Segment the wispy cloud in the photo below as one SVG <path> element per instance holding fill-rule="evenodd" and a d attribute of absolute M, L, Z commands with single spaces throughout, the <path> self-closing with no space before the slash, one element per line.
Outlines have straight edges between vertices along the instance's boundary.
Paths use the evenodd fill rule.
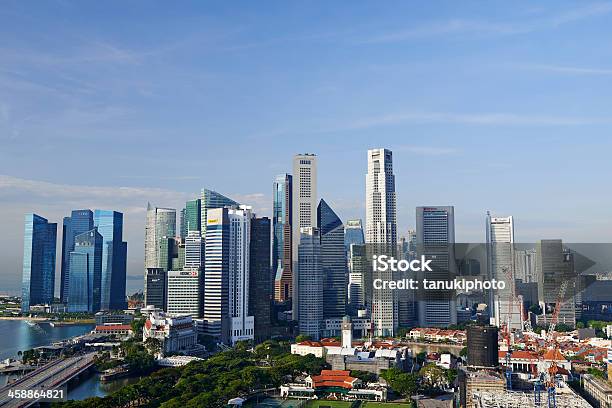
<path fill-rule="evenodd" d="M 411 145 L 400 145 L 393 148 L 394 151 L 403 152 L 413 153 L 422 156 L 433 156 L 452 155 L 460 153 L 460 149 L 449 147 L 423 146 Z"/>
<path fill-rule="evenodd" d="M 478 20 L 460 18 L 443 21 L 436 21 L 411 27 L 407 27 L 370 36 L 359 40 L 360 43 L 385 43 L 405 41 L 438 36 L 464 34 L 485 34 L 508 35 L 522 34 L 540 30 L 556 28 L 562 25 L 589 18 L 605 15 L 612 12 L 612 3 L 608 2 L 590 4 L 553 14 L 545 15 L 526 20 L 525 19 L 508 21 Z"/>
<path fill-rule="evenodd" d="M 517 66 L 522 69 L 549 72 L 553 72 L 566 74 L 581 75 L 606 76 L 612 75 L 612 68 L 581 67 L 573 66 L 566 66 L 543 64 L 522 64 Z"/>
<path fill-rule="evenodd" d="M 338 125 L 328 127 L 318 131 L 324 133 L 337 131 L 356 130 L 385 126 L 404 124 L 428 124 L 443 123 L 488 126 L 502 125 L 507 126 L 576 126 L 612 123 L 610 118 L 601 118 L 558 116 L 521 114 L 511 113 L 464 113 L 442 112 L 429 112 L 409 111 L 381 115 L 363 118 L 351 121 L 346 121 Z"/>

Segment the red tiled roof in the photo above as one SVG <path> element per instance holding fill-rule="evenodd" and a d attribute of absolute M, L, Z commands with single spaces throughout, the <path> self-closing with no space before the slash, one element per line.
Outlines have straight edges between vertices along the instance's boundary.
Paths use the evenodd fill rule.
<path fill-rule="evenodd" d="M 538 356 L 534 352 L 522 350 L 516 350 L 511 352 L 511 358 L 514 359 L 534 360 L 538 360 Z M 507 351 L 499 351 L 498 354 L 500 360 L 506 358 Z"/>
<path fill-rule="evenodd" d="M 352 389 L 356 378 L 350 376 L 350 371 L 338 370 L 322 370 L 320 375 L 311 377 L 313 382 L 313 388 L 326 387 L 340 387 L 348 389 Z"/>
<path fill-rule="evenodd" d="M 132 329 L 130 325 L 122 325 L 118 324 L 116 325 L 100 325 L 95 327 L 96 332 L 97 331 L 110 331 L 121 330 L 125 330 L 127 331 Z"/>
<path fill-rule="evenodd" d="M 324 346 L 341 346 L 341 342 L 335 339 L 327 338 L 325 338 L 320 340 L 320 344 Z"/>
<path fill-rule="evenodd" d="M 322 347 L 322 344 L 319 342 L 306 340 L 296 344 L 298 344 L 298 345 L 314 347 Z"/>
<path fill-rule="evenodd" d="M 548 349 L 543 356 L 544 360 L 555 361 L 567 361 L 567 359 L 561 354 L 559 350 L 555 349 Z"/>

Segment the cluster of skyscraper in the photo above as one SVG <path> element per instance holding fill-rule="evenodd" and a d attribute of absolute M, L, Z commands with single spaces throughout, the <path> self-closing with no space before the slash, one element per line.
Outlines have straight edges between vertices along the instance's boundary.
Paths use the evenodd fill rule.
<path fill-rule="evenodd" d="M 345 314 L 353 315 L 355 324 L 367 327 L 375 336 L 393 336 L 399 327 L 445 327 L 464 319 L 466 302 L 451 291 L 416 297 L 415 291 L 373 290 L 374 279 L 393 280 L 406 277 L 390 271 L 371 271 L 370 258 L 373 253 L 386 253 L 412 258 L 423 255 L 432 260 L 433 271 L 415 278 L 446 279 L 457 274 L 457 267 L 464 270 L 480 269 L 480 261 L 470 260 L 459 266 L 454 255 L 455 234 L 453 206 L 416 206 L 416 228 L 398 241 L 396 196 L 392 152 L 387 149 L 372 149 L 367 152 L 365 229 L 360 220 L 342 221 L 328 203 L 317 196 L 317 155 L 299 154 L 293 157 L 293 173 L 277 175 L 273 182 L 273 204 L 272 219 L 256 216 L 251 208 L 211 190 L 203 189 L 199 197 L 185 203 L 177 223 L 177 210 L 147 206 L 145 233 L 145 303 L 175 315 L 192 315 L 201 332 L 229 344 L 246 339 L 261 340 L 271 336 L 271 322 L 284 319 L 296 321 L 297 330 L 316 339 L 324 335 L 333 335 Z M 122 238 L 123 214 L 113 211 L 74 210 L 63 222 L 61 264 L 60 300 L 73 312 L 91 312 L 125 308 L 126 245 Z M 573 271 L 572 255 L 565 250 L 560 240 L 541 241 L 534 249 L 517 250 L 515 246 L 513 218 L 486 216 L 486 265 L 490 277 L 511 282 L 504 292 L 484 294 L 494 323 L 518 329 L 524 323 L 524 304 L 553 304 L 555 275 L 560 270 Z M 56 225 L 35 214 L 26 215 L 23 272 L 23 311 L 29 310 L 30 305 L 52 303 L 54 294 Z M 560 321 L 570 324 L 575 323 L 575 314 L 562 311 Z"/>
<path fill-rule="evenodd" d="M 188 201 L 180 214 L 180 232 L 176 234 L 176 210 L 148 206 L 145 239 L 146 269 L 145 284 L 145 301 L 170 313 L 187 313 L 193 316 L 203 332 L 228 343 L 247 338 L 263 338 L 267 336 L 273 310 L 297 322 L 298 332 L 319 338 L 330 321 L 337 323 L 347 314 L 369 316 L 376 335 L 393 335 L 400 324 L 414 323 L 416 306 L 413 299 L 396 296 L 392 291 L 372 291 L 368 282 L 375 278 L 370 274 L 366 257 L 366 243 L 388 249 L 398 246 L 395 185 L 392 152 L 386 149 L 368 150 L 368 171 L 366 175 L 366 213 L 365 234 L 360 220 L 348 220 L 346 226 L 326 201 L 317 197 L 317 156 L 312 154 L 298 154 L 293 158 L 293 174 L 278 175 L 273 181 L 273 210 L 271 226 L 268 218 L 257 218 L 249 207 L 244 206 L 216 192 L 204 189 L 198 199 Z M 417 230 L 409 243 L 413 248 L 418 242 L 441 243 L 454 243 L 453 207 L 418 207 L 417 212 Z M 456 322 L 454 307 L 448 302 L 421 305 L 423 323 L 446 325 Z M 444 261 L 450 263 L 448 255 Z"/>
<path fill-rule="evenodd" d="M 69 312 L 96 312 L 100 310 L 118 310 L 126 307 L 126 292 L 127 244 L 122 238 L 123 222 L 123 214 L 115 211 L 82 209 L 72 211 L 71 216 L 63 219 L 61 257 L 60 300 Z M 26 214 L 25 219 L 24 252 L 22 286 L 22 312 L 27 313 L 32 305 L 49 304 L 54 303 L 56 256 L 57 224 L 35 214 Z"/>
<path fill-rule="evenodd" d="M 176 315 L 191 315 L 195 320 L 201 332 L 214 337 L 223 342 L 232 344 L 240 340 L 267 338 L 270 324 L 270 295 L 271 291 L 270 274 L 270 220 L 266 217 L 258 218 L 253 212 L 251 207 L 243 205 L 214 191 L 203 189 L 200 198 L 188 201 L 181 212 L 179 236 L 176 236 L 176 209 L 148 207 L 145 234 L 145 303 Z"/>

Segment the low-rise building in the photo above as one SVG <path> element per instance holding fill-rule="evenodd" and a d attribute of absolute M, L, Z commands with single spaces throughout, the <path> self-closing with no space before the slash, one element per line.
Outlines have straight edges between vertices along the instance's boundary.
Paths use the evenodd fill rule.
<path fill-rule="evenodd" d="M 296 383 L 286 384 L 280 387 L 280 393 L 282 398 L 294 398 L 303 399 L 324 398 L 333 395 L 334 399 L 350 401 L 361 400 L 382 401 L 386 401 L 387 397 L 387 388 L 379 383 L 364 385 L 360 379 L 350 376 L 350 371 L 344 370 L 322 370 L 321 374 L 306 377 L 303 383 Z"/>
<path fill-rule="evenodd" d="M 91 332 L 94 334 L 102 334 L 113 335 L 121 337 L 130 337 L 134 335 L 131 325 L 127 324 L 109 323 L 110 324 L 96 325 L 94 330 Z"/>
<path fill-rule="evenodd" d="M 598 378 L 589 374 L 584 374 L 582 377 L 582 381 L 583 389 L 590 403 L 594 405 L 597 408 L 612 408 L 612 386 L 604 380 Z"/>
<path fill-rule="evenodd" d="M 132 314 L 124 313 L 120 313 L 106 312 L 100 311 L 95 314 L 95 322 L 96 326 L 99 326 L 109 324 L 115 324 L 130 325 L 134 319 L 134 317 Z"/>
<path fill-rule="evenodd" d="M 161 343 L 161 354 L 178 353 L 188 354 L 191 349 L 197 347 L 197 334 L 191 316 L 170 316 L 164 313 L 152 313 L 146 320 L 143 330 L 143 342 L 150 338 L 157 338 Z"/>
<path fill-rule="evenodd" d="M 459 388 L 460 406 L 467 408 L 479 408 L 475 400 L 475 396 L 480 394 L 483 392 L 506 392 L 506 383 L 504 379 L 497 371 L 491 370 L 473 370 L 461 369 L 458 374 L 459 384 Z"/>

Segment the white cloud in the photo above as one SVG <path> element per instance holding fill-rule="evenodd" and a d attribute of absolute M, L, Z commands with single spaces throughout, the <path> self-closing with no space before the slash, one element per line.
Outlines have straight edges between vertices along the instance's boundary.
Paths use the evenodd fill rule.
<path fill-rule="evenodd" d="M 486 34 L 509 35 L 521 34 L 546 29 L 556 28 L 562 25 L 589 18 L 609 14 L 612 10 L 612 2 L 590 4 L 572 9 L 534 18 L 509 21 L 492 21 L 461 19 L 453 19 L 445 21 L 436 21 L 425 24 L 379 34 L 359 41 L 361 43 L 385 43 L 406 41 L 437 36 L 467 34 Z"/>
<path fill-rule="evenodd" d="M 355 130 L 384 126 L 403 124 L 423 124 L 442 123 L 490 126 L 494 125 L 515 126 L 574 126 L 611 123 L 609 118 L 574 117 L 566 116 L 534 115 L 510 113 L 468 113 L 409 111 L 372 116 L 352 121 L 348 120 L 341 124 L 321 129 L 317 132 L 322 133 L 338 131 Z"/>
<path fill-rule="evenodd" d="M 548 72 L 552 72 L 569 74 L 582 75 L 605 76 L 612 75 L 612 69 L 608 68 L 581 67 L 571 66 L 565 66 L 542 64 L 523 64 L 518 67 L 526 70 L 532 70 Z"/>

